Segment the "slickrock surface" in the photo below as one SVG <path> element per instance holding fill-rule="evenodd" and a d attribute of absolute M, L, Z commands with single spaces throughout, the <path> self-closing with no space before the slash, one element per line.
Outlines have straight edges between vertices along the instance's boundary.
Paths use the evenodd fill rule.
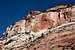
<path fill-rule="evenodd" d="M 10 25 L 3 34 L 6 36 L 0 40 L 0 50 L 75 50 L 75 5 L 60 5 L 49 9 L 44 12 L 36 11 L 31 11 L 26 17 L 22 17 L 24 18 L 20 20 L 13 25 Z"/>
<path fill-rule="evenodd" d="M 48 35 L 38 40 L 34 43 L 32 44 L 33 45 L 26 50 L 75 50 L 75 31 L 73 30 L 69 31 L 68 31 L 57 33 L 48 34 Z"/>

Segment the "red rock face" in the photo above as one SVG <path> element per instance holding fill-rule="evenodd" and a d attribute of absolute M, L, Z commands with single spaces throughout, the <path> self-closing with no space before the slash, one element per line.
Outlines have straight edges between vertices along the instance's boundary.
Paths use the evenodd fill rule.
<path fill-rule="evenodd" d="M 54 22 L 52 21 L 54 20 L 50 20 L 47 15 L 48 14 L 42 14 L 42 16 L 38 16 L 37 19 L 38 17 L 40 22 L 34 25 L 32 29 L 34 32 L 44 29 L 51 28 Z"/>
<path fill-rule="evenodd" d="M 39 23 L 34 25 L 32 30 L 35 32 L 36 31 L 38 31 L 44 29 L 51 28 L 53 24 L 53 21 L 40 21 Z"/>
<path fill-rule="evenodd" d="M 35 16 L 35 18 L 39 21 L 36 25 L 35 23 L 34 26 L 32 28 L 33 32 L 34 30 L 38 31 L 44 29 L 50 28 L 58 26 L 59 22 L 59 18 L 58 14 L 59 16 L 58 12 L 46 12 Z M 37 29 L 34 29 L 35 28 Z"/>

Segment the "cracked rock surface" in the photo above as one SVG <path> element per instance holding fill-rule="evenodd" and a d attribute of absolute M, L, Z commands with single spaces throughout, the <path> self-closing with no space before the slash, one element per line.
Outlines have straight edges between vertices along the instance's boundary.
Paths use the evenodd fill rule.
<path fill-rule="evenodd" d="M 44 12 L 36 11 L 31 11 L 26 17 L 22 17 L 24 18 L 16 22 L 12 25 L 9 26 L 3 34 L 4 34 L 4 37 L 0 39 L 0 50 L 75 50 L 75 5 L 59 5 L 55 7 L 49 9 Z"/>

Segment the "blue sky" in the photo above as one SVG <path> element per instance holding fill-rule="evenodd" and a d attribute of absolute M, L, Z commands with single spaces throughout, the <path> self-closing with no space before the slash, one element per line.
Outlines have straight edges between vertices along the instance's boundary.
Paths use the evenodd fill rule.
<path fill-rule="evenodd" d="M 10 26 L 8 25 L 15 23 L 13 22 L 20 20 L 18 19 L 22 18 L 22 16 L 24 16 L 31 10 L 44 10 L 57 5 L 60 4 L 75 4 L 75 1 L 73 0 L 0 0 L 0 34 L 1 36 L 2 32 L 4 32 L 7 26 Z"/>

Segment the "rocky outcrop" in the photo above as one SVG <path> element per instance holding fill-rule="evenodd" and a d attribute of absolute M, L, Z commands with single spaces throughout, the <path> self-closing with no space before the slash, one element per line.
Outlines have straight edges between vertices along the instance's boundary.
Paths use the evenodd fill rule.
<path fill-rule="evenodd" d="M 74 43 L 75 39 L 75 30 L 74 32 L 75 28 L 75 14 L 74 16 L 75 12 L 75 5 L 70 5 L 72 6 L 66 5 L 60 5 L 49 9 L 44 12 L 36 11 L 31 11 L 26 17 L 22 17 L 24 18 L 20 20 L 13 25 L 11 25 L 8 27 L 7 28 L 5 32 L 4 33 L 5 37 L 1 40 L 0 45 L 1 46 L 0 49 L 3 50 L 75 50 L 75 41 Z"/>

